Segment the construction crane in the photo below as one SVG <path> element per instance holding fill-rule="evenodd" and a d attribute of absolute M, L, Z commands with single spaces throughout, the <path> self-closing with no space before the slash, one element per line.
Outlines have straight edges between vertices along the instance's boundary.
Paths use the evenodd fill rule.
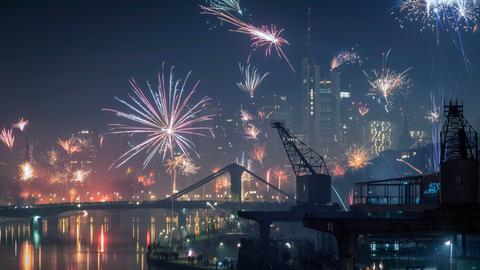
<path fill-rule="evenodd" d="M 325 162 L 322 156 L 301 140 L 295 136 L 293 132 L 286 128 L 283 122 L 277 121 L 272 123 L 272 127 L 277 130 L 283 144 L 297 180 L 297 203 L 304 203 L 313 204 L 322 203 L 331 203 L 331 179 Z"/>

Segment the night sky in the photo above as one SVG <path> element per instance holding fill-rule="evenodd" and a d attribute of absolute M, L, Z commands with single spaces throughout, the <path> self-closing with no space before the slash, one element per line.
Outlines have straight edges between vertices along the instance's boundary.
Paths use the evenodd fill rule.
<path fill-rule="evenodd" d="M 58 138 L 86 128 L 102 132 L 107 130 L 107 124 L 115 120 L 112 115 L 100 109 L 106 107 L 120 108 L 113 96 L 124 98 L 130 93 L 128 79 L 133 77 L 142 85 L 147 79 L 153 82 L 164 61 L 169 65 L 176 65 L 176 75 L 182 77 L 189 71 L 193 71 L 191 82 L 201 80 L 199 97 L 205 95 L 223 103 L 227 111 L 237 111 L 240 103 L 248 101 L 248 97 L 235 86 L 240 79 L 237 63 L 245 61 L 250 51 L 250 42 L 247 36 L 229 31 L 227 26 L 210 30 L 207 21 L 214 22 L 214 18 L 199 14 L 199 1 L 21 1 L 5 0 L 0 2 L 0 88 L 1 94 L 0 125 L 9 126 L 22 115 L 32 122 L 31 132 L 40 140 L 52 144 Z M 366 60 L 362 67 L 354 66 L 344 68 L 344 86 L 351 84 L 350 92 L 362 98 L 369 89 L 362 70 L 368 71 L 381 65 L 381 53 L 391 49 L 389 65 L 397 71 L 412 67 L 411 78 L 414 85 L 408 98 L 409 111 L 423 115 L 426 109 L 419 112 L 420 105 L 430 106 L 430 91 L 465 100 L 467 115 L 475 125 L 480 115 L 478 107 L 480 72 L 479 33 L 463 33 L 463 44 L 470 63 L 467 69 L 457 47 L 454 43 L 456 33 L 440 34 L 438 46 L 435 32 L 420 32 L 418 24 L 411 24 L 402 29 L 390 13 L 396 12 L 394 0 L 331 0 L 327 1 L 279 0 L 260 1 L 242 0 L 242 4 L 248 11 L 255 25 L 275 24 L 285 29 L 283 36 L 292 44 L 284 50 L 297 70 L 294 74 L 286 64 L 275 56 L 265 58 L 262 50 L 255 52 L 252 61 L 262 71 L 271 73 L 259 90 L 259 94 L 279 93 L 289 96 L 293 105 L 299 107 L 301 90 L 301 57 L 303 53 L 307 6 L 312 7 L 313 52 L 325 71 L 331 58 L 336 51 L 357 45 L 357 50 Z"/>

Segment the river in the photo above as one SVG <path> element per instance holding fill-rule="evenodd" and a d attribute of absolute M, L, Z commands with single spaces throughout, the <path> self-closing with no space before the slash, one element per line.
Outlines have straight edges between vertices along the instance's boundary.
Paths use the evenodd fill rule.
<path fill-rule="evenodd" d="M 159 236 L 166 227 L 166 211 L 158 210 L 143 210 L 139 211 L 113 212 L 95 211 L 55 217 L 46 218 L 41 221 L 42 226 L 38 230 L 32 229 L 31 220 L 0 220 L 0 269 L 43 270 L 88 270 L 113 269 L 117 270 L 130 269 L 155 269 L 148 266 L 145 256 L 145 251 L 148 244 Z"/>

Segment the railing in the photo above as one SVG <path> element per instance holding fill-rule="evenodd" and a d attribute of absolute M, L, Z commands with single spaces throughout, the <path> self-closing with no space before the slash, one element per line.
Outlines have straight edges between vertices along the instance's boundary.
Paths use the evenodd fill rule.
<path fill-rule="evenodd" d="M 354 187 L 354 204 L 373 205 L 417 205 L 421 203 L 421 186 L 422 176 L 415 176 L 413 177 L 409 177 L 385 180 L 356 183 Z"/>

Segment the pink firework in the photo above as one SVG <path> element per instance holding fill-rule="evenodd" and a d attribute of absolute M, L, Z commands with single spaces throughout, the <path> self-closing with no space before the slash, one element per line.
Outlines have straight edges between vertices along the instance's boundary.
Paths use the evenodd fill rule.
<path fill-rule="evenodd" d="M 145 187 L 149 187 L 155 184 L 156 181 L 155 177 L 155 173 L 152 171 L 146 175 L 141 175 L 137 176 L 137 182 L 143 186 Z"/>
<path fill-rule="evenodd" d="M 369 112 L 369 108 L 365 105 L 361 105 L 363 106 L 360 106 L 358 110 L 359 114 L 363 117 L 364 116 Z"/>
<path fill-rule="evenodd" d="M 258 144 L 254 146 L 253 149 L 251 153 L 252 158 L 256 160 L 261 164 L 263 164 L 263 162 L 265 155 L 265 144 L 261 145 Z"/>
<path fill-rule="evenodd" d="M 253 118 L 252 116 L 248 111 L 244 110 L 241 108 L 240 113 L 241 120 L 244 124 L 245 123 L 252 120 Z"/>
<path fill-rule="evenodd" d="M 1 133 L 0 134 L 0 139 L 10 150 L 11 151 L 13 149 L 15 138 L 13 134 L 13 130 L 11 129 L 6 130 L 8 129 L 3 128 Z"/>
<path fill-rule="evenodd" d="M 18 122 L 12 125 L 12 127 L 18 128 L 20 131 L 24 131 L 27 126 L 29 125 L 29 121 L 25 119 L 24 120 L 22 116 L 18 121 Z"/>
<path fill-rule="evenodd" d="M 244 129 L 245 134 L 248 139 L 257 140 L 260 133 L 260 129 L 259 129 L 252 124 L 248 124 Z"/>
<path fill-rule="evenodd" d="M 211 127 L 202 124 L 212 120 L 213 115 L 205 115 L 205 107 L 211 99 L 205 96 L 198 103 L 190 103 L 199 83 L 198 81 L 189 92 L 186 88 L 186 84 L 190 75 L 190 71 L 183 81 L 174 79 L 174 67 L 171 67 L 169 78 L 166 80 L 163 70 L 158 76 L 159 85 L 157 90 L 152 89 L 151 85 L 147 84 L 151 99 L 147 96 L 133 79 L 130 82 L 134 95 L 130 96 L 131 103 L 115 98 L 128 108 L 130 113 L 112 109 L 103 109 L 114 113 L 116 116 L 130 121 L 132 125 L 120 124 L 111 124 L 111 134 L 130 135 L 128 136 L 143 135 L 145 139 L 120 156 L 112 165 L 118 168 L 140 153 L 144 152 L 148 155 L 143 163 L 145 168 L 156 155 L 161 155 L 164 162 L 168 152 L 170 159 L 174 159 L 174 154 L 177 149 L 188 158 L 192 152 L 198 155 L 193 142 L 190 138 L 194 136 L 207 136 L 203 132 L 211 131 Z"/>
<path fill-rule="evenodd" d="M 257 27 L 244 22 L 228 13 L 227 11 L 213 7 L 207 7 L 200 5 L 203 14 L 213 15 L 220 20 L 229 23 L 237 28 L 230 31 L 232 31 L 249 35 L 252 43 L 251 46 L 254 51 L 265 46 L 265 56 L 267 57 L 271 55 L 273 48 L 280 59 L 284 59 L 293 71 L 295 70 L 286 56 L 281 47 L 290 44 L 287 40 L 280 36 L 284 29 L 279 29 L 274 25 Z"/>

